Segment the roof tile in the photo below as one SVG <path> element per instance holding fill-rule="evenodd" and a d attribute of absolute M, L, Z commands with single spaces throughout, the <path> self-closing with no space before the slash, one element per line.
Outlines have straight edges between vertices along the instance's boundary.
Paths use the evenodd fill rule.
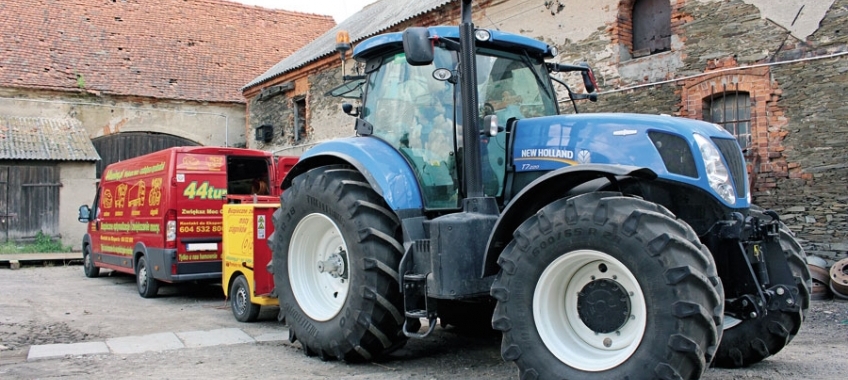
<path fill-rule="evenodd" d="M 171 99 L 222 102 L 245 102 L 239 87 L 336 25 L 332 17 L 244 5 L 224 0 L 112 0 L 76 0 L 72 1 L 40 0 L 3 0 L 0 4 L 0 79 L 6 86 L 73 91 L 85 90 L 114 95 L 129 95 Z"/>
<path fill-rule="evenodd" d="M 319 35 L 313 41 L 281 60 L 268 65 L 269 69 L 243 86 L 243 90 L 271 80 L 288 72 L 293 71 L 310 63 L 335 53 L 335 38 L 338 31 L 343 30 L 348 30 L 352 44 L 387 30 L 403 22 L 424 14 L 441 7 L 456 0 L 378 0 L 364 8 L 325 33 Z"/>

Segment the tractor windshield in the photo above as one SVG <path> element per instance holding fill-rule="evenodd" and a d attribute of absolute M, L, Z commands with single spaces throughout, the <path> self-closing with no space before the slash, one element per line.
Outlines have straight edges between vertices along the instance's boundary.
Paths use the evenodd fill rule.
<path fill-rule="evenodd" d="M 366 83 L 362 117 L 373 126 L 372 135 L 380 138 L 395 147 L 404 155 L 416 174 L 428 209 L 454 209 L 460 206 L 459 194 L 461 173 L 461 165 L 457 165 L 457 146 L 461 144 L 461 132 L 457 128 L 462 119 L 462 107 L 458 103 L 460 86 L 433 77 L 433 71 L 442 68 L 457 72 L 457 53 L 436 47 L 433 63 L 425 66 L 412 66 L 407 63 L 403 52 L 384 56 L 380 67 L 369 75 Z M 523 118 L 557 114 L 549 82 L 543 80 L 545 71 L 541 60 L 534 62 L 525 56 L 504 53 L 492 50 L 480 49 L 477 56 L 479 108 L 481 118 L 488 114 L 496 114 L 502 126 L 511 118 Z M 496 196 L 502 192 L 505 169 L 505 144 L 504 133 L 494 138 L 480 137 L 485 195 Z"/>
<path fill-rule="evenodd" d="M 458 204 L 458 179 L 455 150 L 455 132 L 456 108 L 454 104 L 455 86 L 448 82 L 434 79 L 432 73 L 437 68 L 455 69 L 456 61 L 448 50 L 436 49 L 434 62 L 426 66 L 409 66 L 403 53 L 385 56 L 379 69 L 368 77 L 366 85 L 366 98 L 363 108 L 363 118 L 374 126 L 372 136 L 377 136 L 398 149 L 410 163 L 418 178 L 425 200 L 425 206 L 430 209 L 455 208 Z"/>

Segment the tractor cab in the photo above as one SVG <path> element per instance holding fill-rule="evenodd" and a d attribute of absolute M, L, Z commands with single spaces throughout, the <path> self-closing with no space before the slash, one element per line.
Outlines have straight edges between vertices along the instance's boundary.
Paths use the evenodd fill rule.
<path fill-rule="evenodd" d="M 462 185 L 465 174 L 462 164 L 464 105 L 460 83 L 458 28 L 450 27 L 413 28 L 414 36 L 410 32 L 389 34 L 377 41 L 367 40 L 354 49 L 354 58 L 364 65 L 364 75 L 354 78 L 361 83 L 362 105 L 358 111 L 357 134 L 375 136 L 398 150 L 411 166 L 418 180 L 426 208 L 430 210 L 459 209 L 468 192 Z M 557 105 L 544 60 L 552 54 L 546 44 L 530 39 L 515 41 L 516 36 L 487 31 L 479 34 L 475 57 L 477 70 L 476 123 L 473 127 L 477 132 L 484 196 L 496 197 L 503 194 L 507 170 L 508 123 L 513 120 L 558 114 Z M 416 39 L 424 41 L 420 47 L 409 42 Z M 484 119 L 498 126 L 492 129 Z M 422 54 L 426 57 L 410 65 Z M 351 89 L 350 81 L 341 87 Z M 521 42 L 523 50 L 514 49 Z"/>

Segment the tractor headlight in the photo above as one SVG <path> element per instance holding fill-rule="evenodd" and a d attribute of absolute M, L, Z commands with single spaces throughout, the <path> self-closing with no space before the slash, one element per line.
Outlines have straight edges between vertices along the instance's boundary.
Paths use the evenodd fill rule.
<path fill-rule="evenodd" d="M 704 162 L 708 181 L 711 188 L 718 193 L 720 197 L 732 205 L 735 204 L 735 195 L 733 187 L 727 167 L 723 163 L 722 158 L 718 150 L 712 142 L 706 138 L 698 134 L 694 134 L 694 138 L 697 143 Z"/>

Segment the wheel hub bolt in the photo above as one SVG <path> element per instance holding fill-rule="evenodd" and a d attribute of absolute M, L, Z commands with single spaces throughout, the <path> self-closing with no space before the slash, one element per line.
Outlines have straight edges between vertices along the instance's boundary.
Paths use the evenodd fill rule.
<path fill-rule="evenodd" d="M 337 254 L 333 254 L 325 261 L 317 261 L 317 269 L 319 273 L 327 273 L 334 277 L 339 277 L 344 274 L 344 262 L 342 258 Z"/>
<path fill-rule="evenodd" d="M 757 315 L 759 315 L 755 312 L 751 312 L 750 315 L 751 318 L 757 318 Z"/>
<path fill-rule="evenodd" d="M 776 289 L 776 293 L 779 295 L 783 295 L 785 292 L 783 288 L 781 287 L 779 287 Z"/>
<path fill-rule="evenodd" d="M 603 345 L 608 348 L 612 345 L 612 340 L 608 337 L 603 340 Z"/>

